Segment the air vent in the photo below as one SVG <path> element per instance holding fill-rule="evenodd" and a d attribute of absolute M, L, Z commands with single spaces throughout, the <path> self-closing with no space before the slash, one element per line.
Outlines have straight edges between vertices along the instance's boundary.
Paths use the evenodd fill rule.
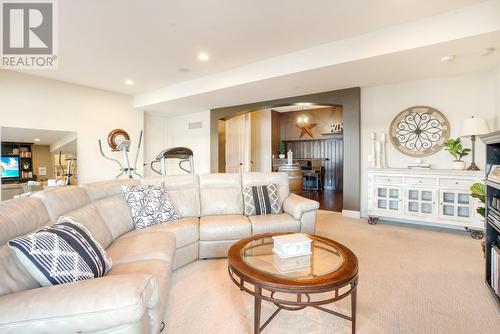
<path fill-rule="evenodd" d="M 202 122 L 200 121 L 198 122 L 189 122 L 188 125 L 188 129 L 197 129 L 202 128 Z"/>

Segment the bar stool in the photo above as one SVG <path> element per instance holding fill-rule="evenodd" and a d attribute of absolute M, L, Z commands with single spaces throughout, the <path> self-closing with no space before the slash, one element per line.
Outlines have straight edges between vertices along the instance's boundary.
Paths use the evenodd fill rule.
<path fill-rule="evenodd" d="M 303 185 L 303 190 L 308 191 L 315 190 L 315 187 L 313 187 L 313 182 L 312 184 L 313 179 L 316 180 L 316 175 L 315 171 L 309 170 L 303 170 L 302 173 L 303 178 L 305 178 L 305 181 Z"/>

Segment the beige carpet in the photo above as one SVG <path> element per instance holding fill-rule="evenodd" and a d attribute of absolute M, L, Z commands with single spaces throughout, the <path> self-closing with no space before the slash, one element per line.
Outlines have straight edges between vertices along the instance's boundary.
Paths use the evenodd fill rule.
<path fill-rule="evenodd" d="M 340 214 L 323 211 L 318 216 L 318 234 L 327 236 L 340 242 L 352 249 L 360 261 L 360 276 L 358 288 L 358 317 L 357 334 L 395 333 L 500 333 L 500 312 L 483 281 L 484 265 L 480 242 L 472 239 L 469 234 L 384 224 L 370 226 L 363 220 L 343 218 Z M 253 333 L 253 298 L 236 287 L 228 278 L 226 259 L 198 261 L 174 272 L 168 310 L 167 333 L 201 333 L 206 334 Z M 296 312 L 282 311 L 262 333 L 350 333 L 350 322 L 308 307 L 307 309 Z M 349 313 L 349 299 L 329 307 Z M 263 322 L 276 307 L 263 301 Z"/>

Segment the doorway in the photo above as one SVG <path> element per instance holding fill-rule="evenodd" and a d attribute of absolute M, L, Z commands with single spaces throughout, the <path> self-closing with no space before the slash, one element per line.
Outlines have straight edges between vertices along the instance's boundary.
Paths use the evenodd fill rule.
<path fill-rule="evenodd" d="M 220 136 L 219 129 L 221 120 L 226 120 L 232 117 L 245 114 L 254 111 L 281 107 L 306 103 L 310 105 L 341 106 L 343 114 L 343 124 L 344 130 L 342 135 L 343 161 L 341 168 L 342 172 L 342 189 L 350 189 L 342 194 L 342 212 L 351 216 L 359 215 L 360 205 L 360 88 L 350 88 L 340 90 L 313 94 L 259 102 L 214 109 L 211 110 L 211 171 L 216 172 L 223 171 L 221 167 L 220 152 L 221 143 L 219 142 Z M 340 210 L 337 206 L 336 210 Z"/>
<path fill-rule="evenodd" d="M 223 131 L 223 140 L 219 140 L 219 165 L 224 167 L 218 170 L 229 173 L 285 171 L 289 172 L 291 165 L 294 171 L 292 177 L 295 182 L 298 177 L 300 185 L 291 190 L 304 197 L 319 201 L 321 210 L 342 211 L 343 189 L 343 123 L 342 106 L 310 105 L 301 104 L 285 106 L 248 112 L 222 121 L 219 127 L 219 139 Z M 290 154 L 292 163 L 287 159 Z"/>
<path fill-rule="evenodd" d="M 278 153 L 285 153 L 286 157 L 291 152 L 294 162 L 300 166 L 303 180 L 302 190 L 299 194 L 304 197 L 316 200 L 320 203 L 320 209 L 332 211 L 342 211 L 343 199 L 343 174 L 344 156 L 343 109 L 341 105 L 306 105 L 302 104 L 273 108 L 279 120 L 279 134 L 280 142 L 278 146 Z M 286 163 L 278 155 L 273 164 L 274 170 L 278 172 L 280 164 Z"/>
<path fill-rule="evenodd" d="M 237 116 L 225 120 L 224 125 L 225 140 L 224 157 L 224 172 L 229 173 L 239 173 L 251 171 L 251 160 L 250 156 L 251 152 L 251 123 L 249 114 L 245 114 Z"/>

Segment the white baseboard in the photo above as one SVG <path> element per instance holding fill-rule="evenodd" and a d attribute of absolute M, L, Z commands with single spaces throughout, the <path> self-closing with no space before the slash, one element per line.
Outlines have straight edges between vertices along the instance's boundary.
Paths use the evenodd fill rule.
<path fill-rule="evenodd" d="M 358 220 L 361 216 L 360 211 L 342 210 L 342 214 L 344 217 L 353 218 L 358 218 Z"/>

